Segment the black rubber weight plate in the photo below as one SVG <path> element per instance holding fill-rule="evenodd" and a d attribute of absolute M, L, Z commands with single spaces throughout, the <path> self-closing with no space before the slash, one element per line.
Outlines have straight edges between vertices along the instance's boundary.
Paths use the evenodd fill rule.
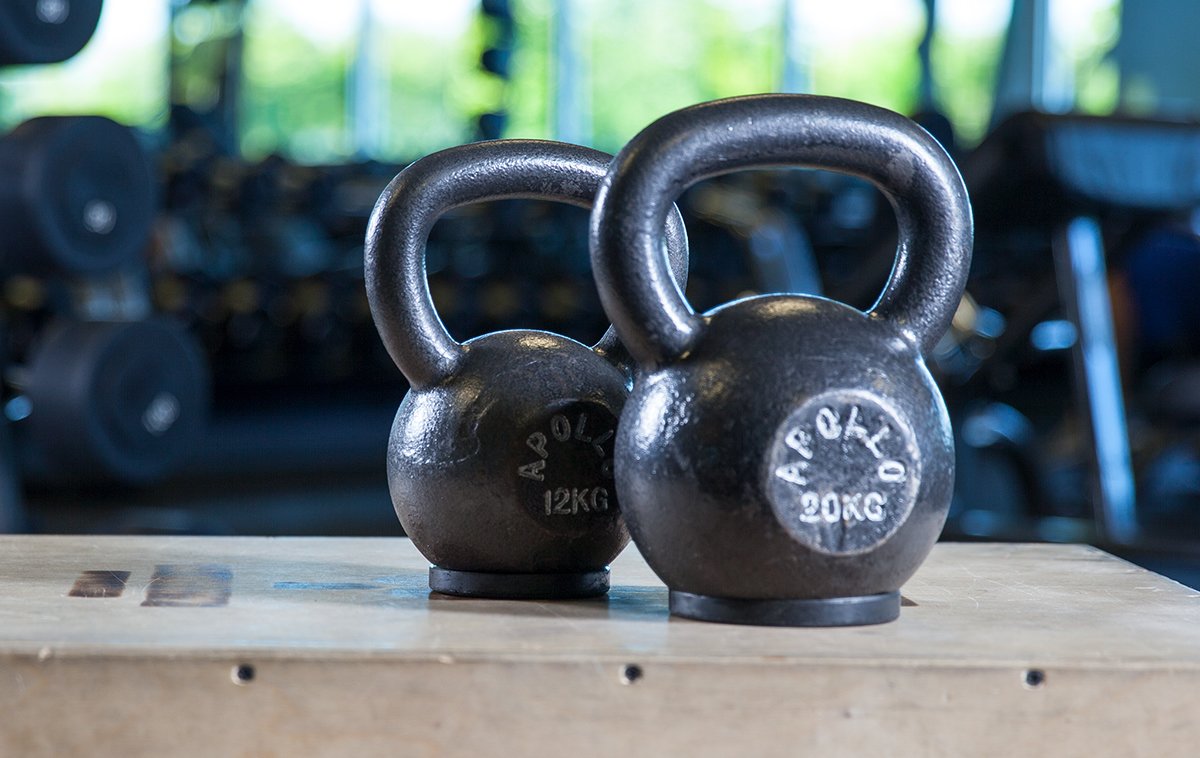
<path fill-rule="evenodd" d="M 4 0 L 0 5 L 0 64 L 8 65 L 53 63 L 66 60 L 80 51 L 91 38 L 97 26 L 102 8 L 102 0 Z"/>
<path fill-rule="evenodd" d="M 39 271 L 54 270 L 76 273 L 102 273 L 137 260 L 147 243 L 157 206 L 148 157 L 131 129 L 103 117 L 38 117 L 22 124 L 4 139 L 5 165 L 16 166 L 23 175 L 17 209 L 3 209 L 4 226 L 13 228 L 7 238 L 23 242 L 13 253 L 23 267 Z"/>
<path fill-rule="evenodd" d="M 32 362 L 28 391 L 32 407 L 30 420 L 34 438 L 50 457 L 53 466 L 71 479 L 108 479 L 131 483 L 149 482 L 168 474 L 193 449 L 205 427 L 209 401 L 208 369 L 192 336 L 170 321 L 155 319 L 131 323 L 66 323 L 51 328 Z"/>

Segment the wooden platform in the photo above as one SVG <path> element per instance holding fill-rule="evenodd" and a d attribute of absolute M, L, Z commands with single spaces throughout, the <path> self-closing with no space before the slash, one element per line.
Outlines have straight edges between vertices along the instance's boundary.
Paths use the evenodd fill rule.
<path fill-rule="evenodd" d="M 1093 549 L 1075 546 L 942 544 L 906 588 L 902 619 L 886 626 L 832 630 L 751 628 L 668 619 L 665 590 L 631 548 L 613 566 L 613 590 L 606 600 L 555 603 L 476 601 L 429 595 L 424 561 L 404 539 L 2 537 L 0 541 L 0 756 L 67 755 L 496 755 L 981 756 L 1200 756 L 1200 594 Z"/>

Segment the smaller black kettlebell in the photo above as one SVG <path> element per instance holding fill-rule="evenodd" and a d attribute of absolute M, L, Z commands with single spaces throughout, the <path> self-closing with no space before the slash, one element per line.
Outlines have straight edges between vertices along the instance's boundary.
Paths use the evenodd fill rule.
<path fill-rule="evenodd" d="M 632 537 L 648 562 L 670 588 L 671 613 L 704 620 L 773 625 L 877 624 L 897 618 L 900 609 L 899 589 L 931 550 L 946 517 L 952 489 L 954 459 L 949 422 L 943 401 L 922 360 L 948 326 L 961 297 L 971 257 L 972 221 L 966 191 L 955 166 L 935 140 L 908 119 L 880 108 L 839 99 L 776 94 L 711 102 L 668 114 L 644 129 L 617 156 L 596 199 L 591 232 L 593 267 L 604 307 L 623 342 L 642 368 L 621 418 L 615 453 L 616 487 Z M 660 232 L 675 196 L 700 179 L 745 168 L 797 165 L 843 171 L 871 180 L 890 198 L 896 213 L 900 238 L 894 269 L 880 299 L 868 313 L 812 295 L 772 295 L 739 300 L 698 316 L 671 281 Z"/>
<path fill-rule="evenodd" d="M 591 348 L 557 334 L 530 329 L 493 332 L 460 344 L 448 333 L 434 308 L 425 274 L 425 245 L 434 221 L 453 208 L 484 201 L 515 198 L 549 199 L 589 208 L 612 156 L 583 147 L 547 141 L 501 140 L 462 145 L 427 156 L 400 172 L 383 192 L 372 213 L 366 237 L 365 262 L 366 286 L 374 321 L 389 354 L 412 386 L 396 414 L 388 450 L 389 488 L 397 514 L 416 547 L 431 561 L 430 588 L 445 594 L 503 598 L 563 598 L 599 595 L 608 590 L 608 564 L 629 542 L 613 485 L 612 454 L 617 421 L 632 382 L 630 364 L 611 329 Z M 672 264 L 680 278 L 686 276 L 687 238 L 677 210 L 663 215 Z"/>

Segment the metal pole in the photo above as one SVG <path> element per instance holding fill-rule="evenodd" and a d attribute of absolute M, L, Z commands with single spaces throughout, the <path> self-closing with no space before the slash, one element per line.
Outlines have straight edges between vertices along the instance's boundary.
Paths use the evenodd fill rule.
<path fill-rule="evenodd" d="M 1077 341 L 1072 350 L 1076 366 L 1076 390 L 1081 411 L 1087 420 L 1091 439 L 1090 462 L 1093 506 L 1098 524 L 1106 537 L 1116 543 L 1129 544 L 1137 537 L 1136 493 L 1121 379 L 1116 352 L 1111 306 L 1107 285 L 1104 245 L 1098 222 L 1089 216 L 1071 220 L 1054 235 L 1054 252 L 1058 280 L 1064 303 L 1078 330 Z"/>
<path fill-rule="evenodd" d="M 590 89 L 588 59 L 583 50 L 583 29 L 579 21 L 582 5 L 576 0 L 558 0 L 554 20 L 553 40 L 554 66 L 554 78 L 552 94 L 554 113 L 554 133 L 557 140 L 590 146 L 592 138 L 591 127 Z"/>
<path fill-rule="evenodd" d="M 802 0 L 783 0 L 782 32 L 783 36 L 783 64 L 779 91 L 791 93 L 805 93 L 810 91 L 811 85 L 809 70 L 808 49 L 804 26 L 801 21 L 799 5 Z"/>
<path fill-rule="evenodd" d="M 931 48 L 936 26 L 936 0 L 924 0 L 927 20 L 924 33 L 917 49 L 920 69 L 918 100 L 918 110 L 930 111 L 936 109 L 936 96 L 931 61 Z"/>
<path fill-rule="evenodd" d="M 378 157 L 381 147 L 386 112 L 383 99 L 387 96 L 386 87 L 380 86 L 376 52 L 377 38 L 374 32 L 373 0 L 361 0 L 356 40 L 356 51 L 347 73 L 345 110 L 346 130 L 350 139 L 353 154 L 359 157 Z"/>

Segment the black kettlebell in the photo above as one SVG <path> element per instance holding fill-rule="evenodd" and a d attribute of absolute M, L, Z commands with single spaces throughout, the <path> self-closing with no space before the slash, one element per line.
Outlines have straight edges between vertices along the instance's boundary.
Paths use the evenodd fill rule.
<path fill-rule="evenodd" d="M 589 207 L 612 156 L 566 143 L 505 139 L 456 147 L 422 158 L 398 174 L 381 195 L 369 222 L 365 253 L 366 285 L 373 317 L 387 350 L 411 386 L 394 420 L 388 454 L 389 487 L 397 514 L 415 545 L 431 563 L 430 588 L 441 593 L 481 597 L 532 598 L 584 597 L 604 593 L 608 587 L 608 564 L 629 541 L 612 484 L 612 453 L 616 424 L 631 383 L 630 364 L 611 329 L 591 348 L 554 333 L 530 330 L 497 331 L 459 344 L 447 331 L 434 309 L 425 274 L 425 245 L 432 226 L 444 212 L 470 203 L 509 198 L 540 198 Z M 686 237 L 677 210 L 663 214 L 678 276 L 686 276 Z"/>
<path fill-rule="evenodd" d="M 839 99 L 793 95 L 765 95 L 710 102 L 671 113 L 645 128 L 619 153 L 603 183 L 592 214 L 591 252 L 603 306 L 622 341 L 642 368 L 621 418 L 615 452 L 616 488 L 630 532 L 647 561 L 669 587 L 672 614 L 711 621 L 788 626 L 866 624 L 890 621 L 899 615 L 899 588 L 915 571 L 937 539 L 949 506 L 954 466 L 951 431 L 943 401 L 922 360 L 948 326 L 964 289 L 972 242 L 972 219 L 965 187 L 954 165 L 936 141 L 909 120 L 881 108 Z M 771 295 L 738 300 L 697 316 L 673 282 L 662 249 L 661 227 L 676 196 L 700 179 L 738 170 L 783 165 L 833 169 L 870 179 L 891 199 L 900 235 L 895 266 L 879 301 L 867 312 L 813 296 Z"/>

